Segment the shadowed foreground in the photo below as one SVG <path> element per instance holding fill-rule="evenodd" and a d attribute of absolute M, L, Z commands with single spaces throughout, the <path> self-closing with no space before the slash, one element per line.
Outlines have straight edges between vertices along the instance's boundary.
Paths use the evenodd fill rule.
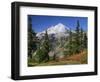
<path fill-rule="evenodd" d="M 46 62 L 39 63 L 35 62 L 32 60 L 28 60 L 28 65 L 29 67 L 36 66 L 44 66 L 57 65 L 70 65 L 83 64 L 87 64 L 87 58 L 88 60 L 87 56 L 87 52 L 85 51 L 83 52 L 82 52 L 78 54 L 73 54 L 72 56 L 68 56 L 63 58 L 57 59 L 54 61 L 54 60 Z"/>

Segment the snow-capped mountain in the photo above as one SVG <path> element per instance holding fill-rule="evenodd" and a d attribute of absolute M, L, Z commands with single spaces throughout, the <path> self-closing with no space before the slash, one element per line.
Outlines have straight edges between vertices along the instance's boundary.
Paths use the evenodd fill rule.
<path fill-rule="evenodd" d="M 47 30 L 47 32 L 50 38 L 55 37 L 56 38 L 67 37 L 69 35 L 69 31 L 70 29 L 68 27 L 61 23 L 58 23 L 57 25 L 49 27 Z M 46 30 L 43 31 L 38 33 L 37 34 L 36 36 L 41 39 L 44 35 Z"/>

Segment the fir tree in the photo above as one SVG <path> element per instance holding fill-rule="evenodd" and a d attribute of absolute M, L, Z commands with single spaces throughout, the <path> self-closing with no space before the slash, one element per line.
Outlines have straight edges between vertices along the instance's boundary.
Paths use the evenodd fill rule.
<path fill-rule="evenodd" d="M 80 24 L 78 19 L 77 24 L 74 34 L 70 28 L 68 40 L 66 41 L 65 46 L 64 54 L 67 55 L 71 55 L 79 53 L 85 49 L 87 48 L 87 36 L 85 32 L 84 32 L 82 28 L 80 28 Z"/>
<path fill-rule="evenodd" d="M 73 45 L 72 36 L 72 32 L 70 27 L 69 38 L 69 42 L 68 46 L 69 50 L 68 48 L 69 54 L 70 55 L 71 55 L 73 51 L 72 52 Z"/>
<path fill-rule="evenodd" d="M 37 62 L 40 63 L 44 61 L 45 62 L 49 60 L 49 55 L 48 54 L 50 50 L 50 44 L 48 35 L 47 30 L 44 36 L 44 40 L 43 38 L 44 41 L 42 41 L 40 46 L 39 47 L 36 51 L 36 56 L 35 57 Z"/>
<path fill-rule="evenodd" d="M 83 40 L 84 44 L 83 42 L 83 45 L 86 50 L 87 46 L 87 35 L 88 34 L 84 33 Z"/>
<path fill-rule="evenodd" d="M 47 31 L 46 32 L 44 37 L 43 48 L 45 53 L 48 60 L 49 60 L 49 55 L 48 54 L 50 50 L 50 43 Z"/>
<path fill-rule="evenodd" d="M 84 32 L 82 28 L 80 30 L 80 50 L 83 51 L 84 47 L 84 43 L 83 36 Z"/>
<path fill-rule="evenodd" d="M 66 42 L 64 53 L 66 55 L 72 55 L 74 50 L 73 47 L 74 49 L 73 37 L 72 31 L 70 27 L 69 36 Z"/>
<path fill-rule="evenodd" d="M 77 24 L 75 32 L 76 32 L 75 35 L 75 44 L 74 44 L 76 49 L 75 52 L 75 53 L 79 53 L 80 51 L 80 26 L 79 21 L 78 19 Z"/>
<path fill-rule="evenodd" d="M 30 16 L 28 19 L 28 55 L 31 59 L 32 57 L 32 52 L 34 52 L 35 51 L 37 47 L 36 44 L 36 34 L 32 28 L 32 20 Z"/>

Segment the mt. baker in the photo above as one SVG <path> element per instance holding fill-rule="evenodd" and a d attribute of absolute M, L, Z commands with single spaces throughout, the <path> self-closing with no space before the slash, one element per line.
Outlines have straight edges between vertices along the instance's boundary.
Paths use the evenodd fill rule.
<path fill-rule="evenodd" d="M 67 37 L 69 34 L 70 29 L 68 27 L 61 23 L 58 23 L 57 25 L 49 27 L 47 30 L 47 31 L 49 38 L 55 37 L 56 38 Z M 38 35 L 36 35 L 39 39 L 43 39 L 42 38 L 44 35 L 46 30 L 43 31 L 36 34 Z"/>

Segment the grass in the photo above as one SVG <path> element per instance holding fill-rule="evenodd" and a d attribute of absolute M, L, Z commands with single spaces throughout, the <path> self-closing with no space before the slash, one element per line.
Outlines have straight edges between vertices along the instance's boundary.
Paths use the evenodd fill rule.
<path fill-rule="evenodd" d="M 66 57 L 59 59 L 54 60 L 56 61 L 53 60 L 51 61 L 38 63 L 31 59 L 28 59 L 28 65 L 29 67 L 34 66 L 45 66 L 58 65 L 70 65 L 83 64 L 87 64 L 87 52 L 85 51 L 83 52 L 82 52 L 78 54 L 73 54 L 72 56 Z"/>

